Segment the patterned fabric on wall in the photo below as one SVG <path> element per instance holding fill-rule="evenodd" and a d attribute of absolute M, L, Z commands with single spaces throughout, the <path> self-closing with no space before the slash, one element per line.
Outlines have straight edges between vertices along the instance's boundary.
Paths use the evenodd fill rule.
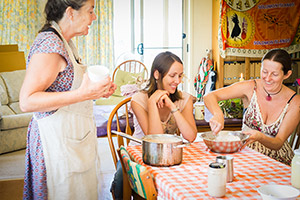
<path fill-rule="evenodd" d="M 5 0 L 1 0 L 0 7 L 0 44 L 18 44 L 19 48 L 19 51 L 24 51 L 27 58 L 27 56 L 31 45 L 44 22 L 44 5 L 46 1 L 36 0 L 27 1 L 23 0 L 13 1 Z M 83 62 L 88 65 L 101 64 L 113 69 L 113 16 L 113 5 L 112 0 L 97 0 L 95 3 L 95 11 L 97 18 L 93 23 L 89 30 L 89 34 L 86 36 L 82 36 L 72 39 L 77 47 Z"/>
<path fill-rule="evenodd" d="M 300 0 L 221 0 L 220 11 L 219 40 L 220 53 L 222 57 L 229 56 L 261 57 L 270 49 L 277 48 L 281 48 L 286 50 L 290 53 L 300 52 L 300 11 Z"/>

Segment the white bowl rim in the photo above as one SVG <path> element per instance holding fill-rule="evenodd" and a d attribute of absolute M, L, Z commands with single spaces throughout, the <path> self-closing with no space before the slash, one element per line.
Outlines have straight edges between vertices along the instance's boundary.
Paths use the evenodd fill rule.
<path fill-rule="evenodd" d="M 292 186 L 290 185 L 273 184 L 267 184 L 269 185 L 264 185 L 260 186 L 257 190 L 259 194 L 260 193 L 262 195 L 273 197 L 277 199 L 283 198 L 281 199 L 290 198 L 295 198 L 299 196 L 300 195 L 300 191 Z M 289 196 L 281 197 L 272 196 L 269 194 L 267 194 L 262 191 L 264 189 L 273 188 L 275 187 L 279 189 L 277 190 L 284 190 L 288 189 L 292 192 L 294 192 L 294 194 L 286 194 Z"/>

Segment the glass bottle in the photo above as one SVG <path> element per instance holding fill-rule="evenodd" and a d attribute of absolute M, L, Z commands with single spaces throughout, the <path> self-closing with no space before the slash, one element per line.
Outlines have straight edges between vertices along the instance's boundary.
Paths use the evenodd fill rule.
<path fill-rule="evenodd" d="M 295 154 L 292 160 L 291 167 L 291 182 L 292 186 L 298 189 L 300 189 L 300 149 L 296 149 L 294 152 Z"/>

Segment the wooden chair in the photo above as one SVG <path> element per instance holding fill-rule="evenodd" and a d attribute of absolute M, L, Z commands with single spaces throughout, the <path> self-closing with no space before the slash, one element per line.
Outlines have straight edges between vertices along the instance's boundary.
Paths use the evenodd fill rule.
<path fill-rule="evenodd" d="M 291 135 L 289 139 L 289 143 L 293 150 L 298 149 L 300 145 L 300 121 L 296 128 L 294 132 Z"/>
<path fill-rule="evenodd" d="M 131 97 L 128 97 L 123 100 L 118 104 L 116 106 L 112 111 L 108 119 L 107 128 L 107 135 L 113 161 L 116 169 L 117 169 L 117 165 L 118 159 L 116 149 L 113 140 L 112 126 L 115 122 L 116 124 L 116 130 L 120 132 L 124 132 L 127 134 L 132 135 L 133 132 L 131 127 L 129 126 L 131 125 L 129 121 L 130 115 L 129 111 L 130 105 Z M 122 144 L 124 147 L 124 138 L 118 135 L 117 137 L 118 147 L 119 148 L 120 148 Z M 125 121 L 125 127 L 122 131 L 121 124 L 121 120 Z M 128 145 L 129 141 L 130 140 L 126 139 L 126 145 Z"/>
<path fill-rule="evenodd" d="M 133 134 L 133 128 L 131 128 L 129 107 L 130 108 L 131 97 L 130 97 L 123 100 L 118 104 L 116 106 L 112 111 L 109 117 L 107 125 L 107 136 L 111 153 L 115 167 L 116 170 L 117 168 L 118 157 L 117 154 L 119 153 L 115 150 L 120 148 L 121 146 L 125 146 L 124 144 L 124 138 L 118 135 L 113 134 L 112 131 L 112 126 L 116 126 L 114 129 L 116 128 L 117 131 L 125 133 L 131 135 Z M 127 175 L 123 172 L 123 199 L 130 199 L 131 195 L 136 193 L 133 192 L 133 193 L 128 181 Z M 117 146 L 114 142 L 113 137 L 113 136 L 117 136 L 114 139 L 117 139 Z M 130 140 L 126 139 L 125 144 L 128 145 L 129 141 Z M 124 122 L 125 119 L 125 124 Z"/>
<path fill-rule="evenodd" d="M 148 71 L 146 67 L 142 62 L 135 60 L 127 60 L 116 67 L 113 72 L 112 76 L 112 80 L 117 86 L 117 87 L 113 95 L 116 96 L 122 97 L 128 95 L 132 95 L 131 93 L 135 90 L 142 88 L 148 79 Z M 128 94 L 125 94 L 127 89 L 126 85 L 128 85 Z M 122 88 L 122 86 L 126 87 Z M 122 91 L 123 88 L 124 91 Z"/>
<path fill-rule="evenodd" d="M 133 199 L 140 199 L 155 200 L 157 197 L 157 193 L 152 176 L 145 166 L 143 166 L 131 160 L 131 159 L 125 147 L 121 146 L 117 151 L 122 165 L 123 173 L 123 185 L 129 184 L 125 182 L 128 181 L 131 188 L 134 192 L 133 193 Z"/>
<path fill-rule="evenodd" d="M 118 70 L 120 70 L 132 73 L 140 73 L 144 72 L 143 82 L 145 80 L 147 80 L 148 75 L 148 71 L 145 65 L 141 62 L 137 60 L 127 60 L 118 65 L 114 70 L 112 77 L 112 81 L 116 80 L 115 79 L 115 76 Z"/>

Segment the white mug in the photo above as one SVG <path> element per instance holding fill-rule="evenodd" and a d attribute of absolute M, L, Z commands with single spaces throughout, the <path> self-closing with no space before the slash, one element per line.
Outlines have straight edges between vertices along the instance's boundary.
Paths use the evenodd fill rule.
<path fill-rule="evenodd" d="M 104 79 L 109 76 L 109 69 L 106 67 L 102 65 L 95 65 L 87 67 L 87 72 L 89 77 L 91 81 L 96 82 L 100 81 Z"/>

